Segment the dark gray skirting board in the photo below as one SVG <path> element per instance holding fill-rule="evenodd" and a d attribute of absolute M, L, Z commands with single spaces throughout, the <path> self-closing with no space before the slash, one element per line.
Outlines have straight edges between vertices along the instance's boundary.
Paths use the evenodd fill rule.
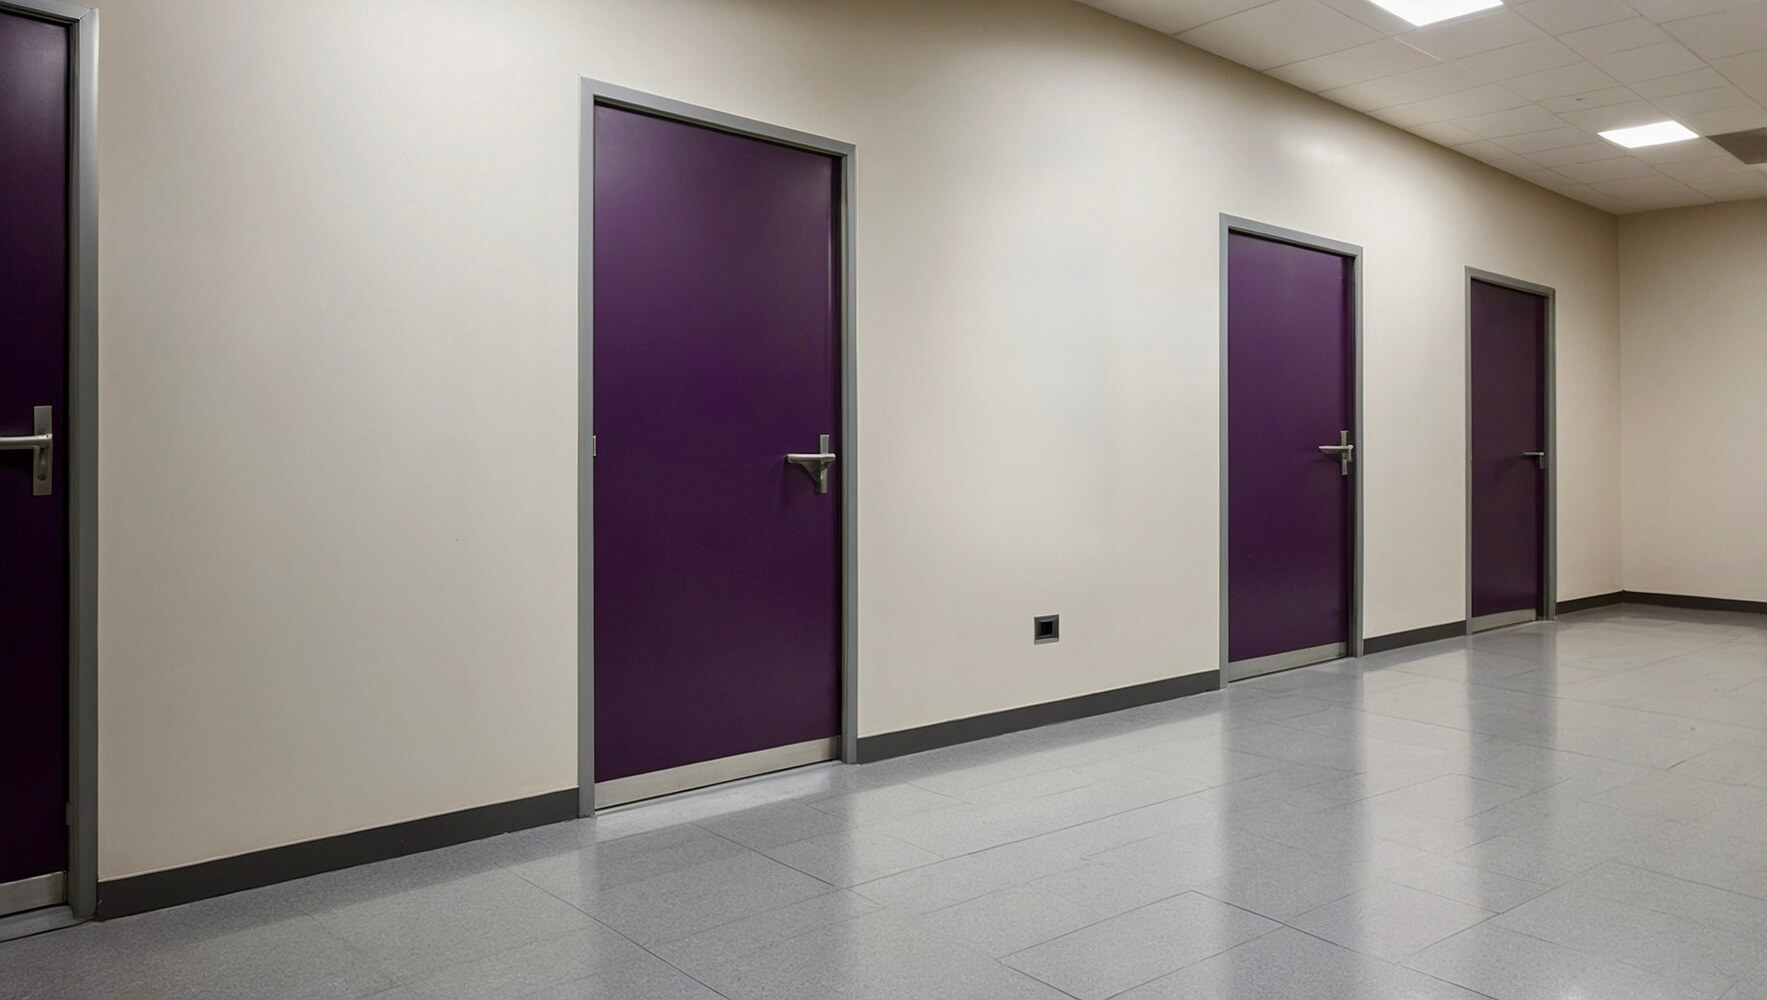
<path fill-rule="evenodd" d="M 576 819 L 578 804 L 577 788 L 405 822 L 176 868 L 99 883 L 96 916 L 100 920 L 129 915 L 360 865 L 454 845 L 501 834 Z"/>
<path fill-rule="evenodd" d="M 1137 707 L 1216 690 L 1221 687 L 1218 669 L 1195 674 L 930 725 L 858 739 L 858 763 L 867 763 Z"/>
<path fill-rule="evenodd" d="M 1758 601 L 1643 592 L 1625 591 L 1622 603 L 1631 603 L 1690 609 L 1757 614 L 1767 614 L 1767 601 Z"/>
<path fill-rule="evenodd" d="M 1466 636 L 1467 622 L 1462 620 L 1364 639 L 1363 654 L 1368 655 L 1421 644 Z"/>
<path fill-rule="evenodd" d="M 1767 614 L 1767 601 L 1757 601 L 1647 592 L 1622 591 L 1613 593 L 1559 602 L 1556 609 L 1560 615 L 1620 604 L 1634 604 L 1702 610 L 1755 614 Z"/>
<path fill-rule="evenodd" d="M 1558 602 L 1556 606 L 1556 613 L 1561 616 L 1567 614 L 1620 604 L 1626 600 L 1625 592 L 1614 592 L 1606 594 L 1598 595 Z"/>

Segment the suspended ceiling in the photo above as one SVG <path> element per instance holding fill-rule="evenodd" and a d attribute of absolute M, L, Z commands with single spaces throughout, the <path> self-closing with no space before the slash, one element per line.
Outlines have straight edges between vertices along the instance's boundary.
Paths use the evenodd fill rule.
<path fill-rule="evenodd" d="M 1767 0 L 1508 0 L 1499 8 L 1419 28 L 1365 0 L 1080 0 L 1313 92 L 1583 202 L 1618 214 L 1767 196 L 1767 166 L 1749 166 L 1705 137 L 1767 127 Z M 1680 121 L 1702 138 L 1629 151 L 1597 137 L 1596 132 L 1666 120 Z"/>

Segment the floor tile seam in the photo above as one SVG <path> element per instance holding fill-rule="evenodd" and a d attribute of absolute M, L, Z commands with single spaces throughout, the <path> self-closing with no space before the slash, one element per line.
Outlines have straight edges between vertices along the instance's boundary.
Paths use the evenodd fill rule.
<path fill-rule="evenodd" d="M 1624 956 L 1610 956 L 1542 937 L 1519 928 L 1500 926 L 1501 930 L 1550 944 L 1602 962 L 1645 974 L 1672 986 L 1692 986 L 1691 982 L 1678 976 L 1672 976 L 1635 963 Z M 1731 980 L 1713 997 L 1721 998 L 1742 981 L 1742 977 L 1730 977 L 1719 975 L 1718 980 Z"/>
<path fill-rule="evenodd" d="M 1495 929 L 1508 934 L 1526 938 L 1568 951 L 1596 962 L 1620 967 L 1642 973 L 1670 985 L 1680 985 L 1679 981 L 1654 971 L 1580 947 L 1545 938 L 1520 928 L 1496 924 Z"/>
<path fill-rule="evenodd" d="M 1515 741 L 1515 745 L 1552 752 L 1569 754 L 1591 760 L 1644 768 L 1648 770 L 1665 772 L 1677 764 L 1672 764 L 1660 767 L 1655 765 L 1637 763 L 1636 761 L 1600 756 L 1595 754 L 1553 746 L 1522 739 Z M 1690 758 L 1686 758 L 1676 763 L 1681 763 Z"/>
<path fill-rule="evenodd" d="M 528 941 L 508 949 L 502 949 L 457 961 L 447 962 L 431 969 L 420 975 L 407 976 L 392 968 L 325 923 L 318 914 L 303 911 L 303 916 L 314 923 L 322 933 L 361 959 L 365 965 L 384 976 L 394 984 L 390 989 L 411 985 L 438 972 L 499 955 L 534 942 Z M 150 960 L 154 956 L 143 956 Z"/>
<path fill-rule="evenodd" d="M 1104 1000 L 1111 1000 L 1178 973 L 1226 953 L 1242 945 L 1249 944 L 1280 930 L 1283 926 L 1278 924 L 1259 933 L 1226 947 L 1194 959 L 1175 969 L 1168 970 L 1143 981 L 1108 995 Z M 1233 908 L 1244 910 L 1243 906 Z M 1248 914 L 1253 911 L 1245 910 Z M 1230 906 L 1234 904 L 1224 904 Z"/>
<path fill-rule="evenodd" d="M 1410 972 L 1464 991 L 1486 1000 L 1495 999 L 1471 987 L 1400 962 L 1367 953 L 1325 938 L 1311 931 L 1285 924 L 1284 927 L 1334 948 L 1346 951 L 1365 961 L 1400 971 Z M 1355 982 L 1359 985 L 1367 981 L 1371 975 L 1358 971 Z M 1442 942 L 1438 941 L 1426 946 L 1407 958 L 1412 957 Z M 1457 931 L 1444 941 L 1462 932 Z"/>
<path fill-rule="evenodd" d="M 1276 923 L 1271 919 L 1239 905 L 1216 899 L 1197 889 L 1192 887 L 1130 908 L 1104 917 L 1080 927 L 1064 932 L 1046 940 L 1011 953 L 998 959 L 1003 963 L 1008 959 L 1014 958 L 1027 952 L 1076 935 L 1106 922 L 1128 916 L 1150 908 L 1171 902 L 1184 896 L 1193 894 L 1251 915 L 1267 922 Z M 1149 979 L 1130 988 L 1136 988 L 1153 980 Z M 1205 957 L 1211 957 L 1218 952 Z M 1260 934 L 1253 937 L 1264 936 Z"/>
<path fill-rule="evenodd" d="M 1767 904 L 1767 889 L 1760 895 L 1731 887 L 1721 886 L 1680 875 L 1662 871 L 1627 861 L 1619 861 L 1615 859 L 1608 859 L 1613 862 L 1636 868 L 1659 876 L 1676 879 L 1681 881 L 1762 902 Z"/>
<path fill-rule="evenodd" d="M 1354 744 L 1357 740 L 1286 724 L 1297 719 L 1303 719 L 1322 712 L 1316 712 L 1274 720 L 1269 720 L 1270 724 L 1300 732 L 1342 740 Z M 1439 751 L 1444 748 L 1425 745 L 1402 743 L 1372 735 L 1363 735 L 1356 739 L 1386 744 L 1396 749 L 1409 750 Z M 1485 737 L 1486 742 L 1492 739 L 1491 735 L 1418 720 L 1397 720 L 1441 730 L 1446 734 L 1458 734 Z M 1363 709 L 1340 705 L 1352 711 L 1364 711 Z M 1367 712 L 1364 714 L 1375 715 L 1379 713 Z M 1390 716 L 1379 716 L 1385 718 L 1394 718 Z"/>
<path fill-rule="evenodd" d="M 1729 935 L 1742 936 L 1753 934 L 1759 937 L 1767 936 L 1767 920 L 1756 924 L 1745 931 L 1716 923 L 1702 916 L 1692 916 L 1663 909 L 1649 901 L 1614 896 L 1582 887 L 1580 878 L 1574 882 L 1566 883 L 1556 888 L 1571 890 L 1609 902 L 1629 906 L 1692 924 L 1698 927 Z M 1766 901 L 1748 894 L 1646 869 L 1619 860 L 1610 863 L 1671 879 L 1760 902 Z M 1655 900 L 1654 895 L 1646 898 Z"/>
<path fill-rule="evenodd" d="M 941 856 L 937 860 L 892 874 L 901 874 L 947 861 L 974 856 L 996 849 L 1025 843 L 1043 837 L 1065 832 L 1093 823 L 1101 822 L 1141 810 L 1155 807 L 1203 793 L 1222 786 L 1214 786 L 1165 799 L 1161 799 L 1098 816 L 1073 822 L 1065 825 L 979 848 L 948 856 Z M 890 877 L 892 875 L 885 875 L 864 883 L 858 883 L 844 888 L 856 888 L 860 885 Z M 1136 841 L 1144 840 L 1163 835 L 1163 833 L 1158 833 Z M 932 850 L 910 842 L 903 841 L 923 850 Z"/>

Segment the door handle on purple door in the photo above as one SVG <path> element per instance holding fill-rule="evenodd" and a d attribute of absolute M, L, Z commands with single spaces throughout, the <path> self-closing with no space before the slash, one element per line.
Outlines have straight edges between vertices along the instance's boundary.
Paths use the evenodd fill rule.
<path fill-rule="evenodd" d="M 1546 468 L 1546 452 L 1542 451 L 1524 451 L 1521 456 L 1535 460 L 1539 468 L 1543 470 Z"/>
<path fill-rule="evenodd" d="M 830 435 L 824 434 L 819 439 L 819 452 L 814 454 L 794 453 L 785 455 L 785 461 L 803 468 L 815 484 L 817 494 L 826 494 L 828 490 L 828 473 L 830 467 L 838 457 L 830 451 Z"/>
<path fill-rule="evenodd" d="M 1350 473 L 1350 466 L 1354 459 L 1355 446 L 1349 442 L 1349 431 L 1340 431 L 1340 443 L 1336 445 L 1317 446 L 1322 453 L 1333 455 L 1339 460 L 1341 475 L 1347 477 Z"/>
<path fill-rule="evenodd" d="M 33 411 L 34 421 L 34 433 L 30 435 L 9 437 L 0 437 L 0 451 L 32 451 L 32 471 L 33 495 L 43 496 L 52 494 L 53 444 L 53 406 L 36 406 Z"/>

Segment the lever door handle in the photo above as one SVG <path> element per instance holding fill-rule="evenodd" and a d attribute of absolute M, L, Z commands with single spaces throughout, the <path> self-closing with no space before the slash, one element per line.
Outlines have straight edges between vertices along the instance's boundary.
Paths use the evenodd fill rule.
<path fill-rule="evenodd" d="M 32 495 L 43 496 L 52 494 L 53 454 L 53 406 L 37 406 L 33 408 L 34 424 L 34 433 L 22 436 L 0 437 L 0 451 L 32 451 Z"/>
<path fill-rule="evenodd" d="M 1542 451 L 1525 451 L 1521 453 L 1523 457 L 1534 459 L 1540 469 L 1546 469 L 1546 452 Z"/>
<path fill-rule="evenodd" d="M 828 478 L 829 469 L 836 460 L 838 456 L 830 451 L 830 435 L 820 435 L 819 446 L 820 450 L 816 453 L 790 453 L 785 456 L 786 463 L 795 465 L 803 469 L 809 475 L 816 486 L 816 494 L 826 494 L 829 487 Z"/>
<path fill-rule="evenodd" d="M 1318 446 L 1319 451 L 1323 453 L 1336 456 L 1340 463 L 1340 470 L 1342 475 L 1347 477 L 1350 473 L 1350 467 L 1354 459 L 1355 445 L 1349 442 L 1349 430 L 1340 431 L 1340 443 L 1335 445 L 1326 445 Z"/>

